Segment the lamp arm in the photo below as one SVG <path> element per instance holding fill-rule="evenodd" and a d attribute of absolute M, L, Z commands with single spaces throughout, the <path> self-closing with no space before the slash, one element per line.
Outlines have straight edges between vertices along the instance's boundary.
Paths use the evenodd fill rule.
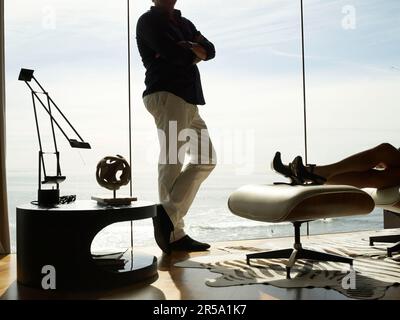
<path fill-rule="evenodd" d="M 30 89 L 32 93 L 40 103 L 45 110 L 49 115 L 54 122 L 65 137 L 69 142 L 70 140 L 69 138 L 64 131 L 58 123 L 54 118 L 47 108 L 41 100 L 37 94 L 32 88 L 29 84 L 30 83 L 26 82 L 27 85 Z"/>
<path fill-rule="evenodd" d="M 32 93 L 32 98 L 33 108 L 35 120 L 36 128 L 38 137 L 39 147 L 41 152 L 43 151 L 42 147 L 42 143 L 41 140 L 39 124 L 37 114 L 35 99 L 33 92 Z"/>
<path fill-rule="evenodd" d="M 32 78 L 38 85 L 43 92 L 46 93 L 50 101 L 55 107 L 68 124 L 79 138 L 83 143 L 84 141 L 82 137 L 81 137 L 77 131 L 66 117 L 60 109 L 52 99 L 50 96 L 33 75 Z M 67 139 L 69 140 L 68 136 Z"/>

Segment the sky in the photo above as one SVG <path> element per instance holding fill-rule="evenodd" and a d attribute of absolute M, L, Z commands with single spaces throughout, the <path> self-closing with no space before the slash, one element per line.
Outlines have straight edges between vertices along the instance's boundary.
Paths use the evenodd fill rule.
<path fill-rule="evenodd" d="M 128 158 L 128 114 L 126 1 L 94 0 L 6 0 L 6 74 L 8 169 L 11 174 L 36 173 L 37 144 L 30 94 L 24 83 L 16 81 L 21 67 L 34 68 L 36 76 L 84 138 L 92 144 L 93 150 L 73 151 L 59 135 L 63 170 L 70 175 L 93 172 L 98 161 L 106 155 L 121 154 Z M 288 161 L 298 154 L 304 154 L 304 140 L 301 65 L 300 18 L 300 1 L 290 0 L 178 0 L 177 6 L 217 48 L 216 59 L 199 64 L 207 104 L 199 109 L 207 124 L 217 152 L 219 165 L 213 176 L 241 175 L 245 176 L 271 174 L 269 164 L 276 150 L 281 150 L 284 160 Z M 307 97 L 307 127 L 309 163 L 327 163 L 385 141 L 400 146 L 399 107 L 400 83 L 400 2 L 395 0 L 304 0 Z M 158 144 L 153 120 L 144 108 L 141 98 L 144 87 L 144 70 L 136 48 L 134 32 L 137 18 L 151 6 L 151 1 L 131 1 L 131 35 L 134 174 L 138 179 L 156 175 Z"/>

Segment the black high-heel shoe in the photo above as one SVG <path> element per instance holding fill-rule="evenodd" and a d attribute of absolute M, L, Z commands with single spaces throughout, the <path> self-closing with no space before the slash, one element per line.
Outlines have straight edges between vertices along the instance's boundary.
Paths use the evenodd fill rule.
<path fill-rule="evenodd" d="M 281 157 L 281 153 L 277 151 L 271 163 L 271 169 L 291 180 L 291 185 L 296 185 L 303 184 L 304 181 L 300 180 L 293 171 L 292 166 L 289 162 L 289 165 L 284 165 L 282 162 Z"/>
<path fill-rule="evenodd" d="M 281 158 L 281 154 L 280 152 L 276 152 L 276 153 L 271 164 L 271 168 L 278 173 L 279 173 L 285 176 L 286 177 L 288 177 L 292 175 L 292 173 L 289 166 L 284 165 L 282 162 Z"/>
<path fill-rule="evenodd" d="M 315 170 L 316 165 L 309 165 L 305 166 L 303 163 L 302 157 L 301 156 L 297 156 L 293 161 L 291 164 L 291 169 L 294 173 L 297 178 L 302 181 L 309 185 L 322 185 L 326 183 L 327 179 L 321 176 L 314 173 L 314 168 Z"/>

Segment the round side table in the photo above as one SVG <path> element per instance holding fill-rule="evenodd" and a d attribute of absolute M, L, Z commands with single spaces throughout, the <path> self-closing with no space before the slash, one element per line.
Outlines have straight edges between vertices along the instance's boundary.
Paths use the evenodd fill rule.
<path fill-rule="evenodd" d="M 129 260 L 122 269 L 111 271 L 106 267 L 98 265 L 92 257 L 91 244 L 96 235 L 105 227 L 118 222 L 139 220 L 156 217 L 156 204 L 149 202 L 137 201 L 125 206 L 102 206 L 91 200 L 85 201 L 76 201 L 70 204 L 60 205 L 54 208 L 45 208 L 29 204 L 17 207 L 17 280 L 21 284 L 38 288 L 42 288 L 42 280 L 46 274 L 42 272 L 44 266 L 54 266 L 55 274 L 56 289 L 98 289 L 126 285 L 142 281 L 153 282 L 158 278 L 157 267 L 157 260 L 155 256 L 138 253 L 134 250 L 125 253 L 123 257 Z"/>

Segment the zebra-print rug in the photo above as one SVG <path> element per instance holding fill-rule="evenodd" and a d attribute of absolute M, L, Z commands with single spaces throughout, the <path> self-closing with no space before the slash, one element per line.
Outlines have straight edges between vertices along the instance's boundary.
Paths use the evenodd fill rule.
<path fill-rule="evenodd" d="M 333 289 L 353 299 L 377 299 L 382 298 L 389 287 L 400 283 L 400 255 L 389 259 L 386 255 L 385 246 L 369 246 L 366 240 L 351 240 L 335 241 L 318 240 L 318 244 L 312 242 L 305 247 L 330 253 L 349 256 L 355 259 L 353 272 L 346 264 L 330 262 L 313 262 L 305 260 L 298 260 L 291 274 L 293 279 L 286 279 L 285 259 L 253 259 L 250 267 L 246 263 L 245 254 L 253 252 L 266 251 L 265 249 L 244 247 L 228 247 L 222 248 L 230 254 L 218 256 L 208 256 L 196 258 L 176 263 L 176 267 L 205 268 L 223 276 L 210 280 L 206 280 L 206 284 L 211 287 L 220 287 L 257 284 L 267 284 L 282 288 L 328 288 Z"/>

